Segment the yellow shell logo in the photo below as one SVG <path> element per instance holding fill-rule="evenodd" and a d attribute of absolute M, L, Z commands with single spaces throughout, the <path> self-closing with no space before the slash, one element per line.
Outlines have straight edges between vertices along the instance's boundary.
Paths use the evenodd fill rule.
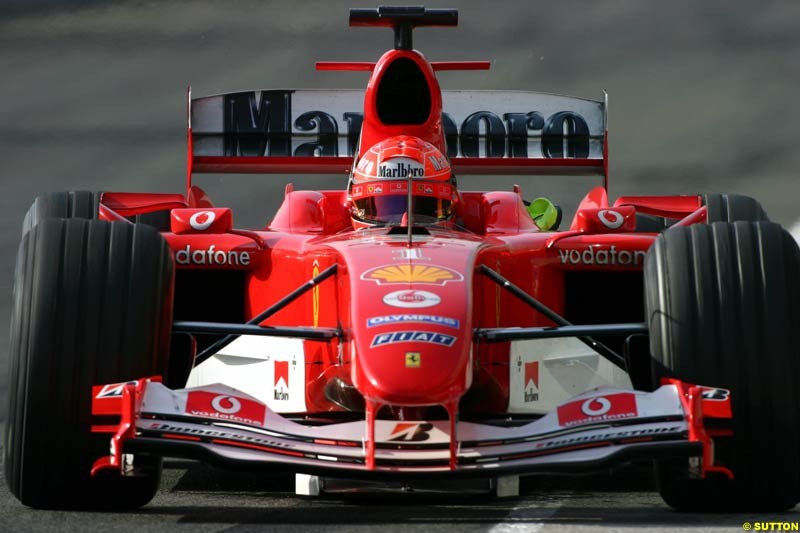
<path fill-rule="evenodd" d="M 362 280 L 369 280 L 376 281 L 379 285 L 388 284 L 414 283 L 443 285 L 450 281 L 457 282 L 463 281 L 463 277 L 460 273 L 445 267 L 430 265 L 418 265 L 390 265 L 382 266 L 366 271 L 361 277 Z"/>

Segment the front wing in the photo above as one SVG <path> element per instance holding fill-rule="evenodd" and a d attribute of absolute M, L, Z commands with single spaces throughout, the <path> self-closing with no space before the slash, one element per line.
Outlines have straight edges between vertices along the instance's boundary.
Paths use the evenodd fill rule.
<path fill-rule="evenodd" d="M 136 474 L 136 454 L 191 458 L 232 468 L 281 470 L 348 478 L 401 478 L 469 476 L 487 477 L 501 475 L 595 469 L 633 460 L 669 457 L 701 457 L 701 475 L 714 470 L 733 476 L 727 469 L 714 464 L 712 439 L 704 424 L 704 417 L 730 418 L 730 394 L 715 399 L 708 389 L 670 380 L 652 393 L 613 389 L 599 389 L 580 394 L 539 419 L 516 426 L 473 422 L 376 420 L 371 433 L 363 420 L 315 425 L 296 422 L 269 409 L 264 403 L 223 384 L 174 391 L 164 386 L 157 377 L 93 388 L 93 415 L 97 417 L 120 416 L 118 425 L 93 425 L 93 433 L 112 433 L 109 455 L 97 459 L 91 474 L 104 470 L 116 470 L 125 475 Z M 371 444 L 365 436 L 375 435 Z"/>

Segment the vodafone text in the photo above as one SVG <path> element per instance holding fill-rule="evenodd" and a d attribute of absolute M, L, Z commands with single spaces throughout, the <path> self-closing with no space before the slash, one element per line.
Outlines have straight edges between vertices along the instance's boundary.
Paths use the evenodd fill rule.
<path fill-rule="evenodd" d="M 230 250 L 229 251 L 217 250 L 215 245 L 211 245 L 206 249 L 193 249 L 187 244 L 184 248 L 175 252 L 175 260 L 178 265 L 201 265 L 224 266 L 249 266 L 251 261 L 250 252 Z"/>
<path fill-rule="evenodd" d="M 646 252 L 641 250 L 629 251 L 631 250 L 620 250 L 619 252 L 614 244 L 608 249 L 597 249 L 590 247 L 583 250 L 573 249 L 563 249 L 558 251 L 560 259 L 562 264 L 583 265 L 616 265 L 627 266 L 632 265 L 637 266 L 642 264 L 644 260 Z"/>

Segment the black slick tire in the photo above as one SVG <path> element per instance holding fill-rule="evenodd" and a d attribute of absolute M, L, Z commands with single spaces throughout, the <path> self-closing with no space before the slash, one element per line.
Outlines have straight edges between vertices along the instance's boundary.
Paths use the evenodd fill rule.
<path fill-rule="evenodd" d="M 175 267 L 167 243 L 153 228 L 143 225 L 76 219 L 45 219 L 32 226 L 22 240 L 17 257 L 12 313 L 9 384 L 10 397 L 5 450 L 5 477 L 10 490 L 23 504 L 38 508 L 126 509 L 140 507 L 148 502 L 159 488 L 160 459 L 141 457 L 142 476 L 123 477 L 111 472 L 92 477 L 88 474 L 95 459 L 108 454 L 110 434 L 91 434 L 91 386 L 118 382 L 167 373 Z"/>
<path fill-rule="evenodd" d="M 44 219 L 68 219 L 72 218 L 87 219 L 97 219 L 99 215 L 99 209 L 102 193 L 91 191 L 48 192 L 37 197 L 34 201 L 23 219 L 22 236 Z M 150 225 L 161 231 L 170 231 L 171 210 L 162 210 L 153 212 L 135 215 L 128 218 L 131 222 Z"/>
<path fill-rule="evenodd" d="M 91 219 L 97 219 L 101 193 L 88 191 L 70 191 L 68 192 L 53 192 L 42 194 L 35 199 L 25 216 L 23 220 L 22 234 L 23 236 L 41 221 L 47 219 L 66 219 L 70 218 Z"/>
<path fill-rule="evenodd" d="M 769 220 L 761 204 L 755 199 L 748 196 L 733 194 L 706 194 L 702 196 L 703 205 L 707 206 L 707 223 L 711 224 L 715 222 L 758 221 L 767 221 Z"/>
<path fill-rule="evenodd" d="M 658 237 L 648 253 L 644 269 L 646 308 L 655 383 L 662 377 L 674 377 L 691 383 L 730 389 L 733 414 L 733 436 L 714 439 L 716 460 L 733 471 L 736 479 L 710 473 L 705 480 L 690 479 L 687 461 L 666 461 L 656 464 L 657 487 L 667 504 L 681 511 L 778 511 L 792 508 L 800 498 L 800 389 L 796 384 L 800 373 L 800 344 L 794 339 L 800 319 L 800 250 L 790 235 L 777 224 L 766 222 L 736 222 L 673 228 Z"/>

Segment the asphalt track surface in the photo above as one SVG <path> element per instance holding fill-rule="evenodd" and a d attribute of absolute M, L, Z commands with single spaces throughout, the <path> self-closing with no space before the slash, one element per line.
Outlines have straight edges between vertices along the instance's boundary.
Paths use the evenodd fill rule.
<path fill-rule="evenodd" d="M 347 29 L 347 7 L 367 7 L 363 2 L 115 2 L 48 0 L 8 0 L 0 6 L 0 323 L 8 324 L 13 268 L 23 215 L 36 194 L 54 189 L 180 191 L 185 177 L 185 87 L 191 83 L 195 95 L 259 88 L 359 88 L 367 82 L 365 73 L 314 72 L 314 60 L 374 60 L 392 41 L 386 29 Z M 492 59 L 490 72 L 441 73 L 443 88 L 525 89 L 601 98 L 603 88 L 610 93 L 611 195 L 735 192 L 759 197 L 772 219 L 790 227 L 798 218 L 800 151 L 796 150 L 800 119 L 796 88 L 800 85 L 796 59 L 800 53 L 800 4 L 793 2 L 704 1 L 646 2 L 632 0 L 590 2 L 446 2 L 461 9 L 459 29 L 421 29 L 415 35 L 415 45 L 433 60 Z M 538 478 L 524 481 L 521 499 L 495 501 L 484 498 L 433 498 L 407 494 L 309 499 L 294 497 L 290 476 L 270 480 L 215 471 L 201 465 L 169 462 L 160 492 L 152 503 L 136 514 L 36 512 L 23 507 L 0 486 L 0 530 L 61 531 L 112 530 L 265 530 L 506 531 L 660 529 L 741 531 L 743 521 L 800 521 L 798 509 L 783 515 L 689 515 L 672 512 L 659 501 L 645 466 L 584 478 Z M 263 226 L 278 206 L 288 176 L 207 176 L 200 181 L 218 203 L 236 208 L 238 226 Z M 589 186 L 579 181 L 517 179 L 500 181 L 460 180 L 463 189 L 507 187 L 518 180 L 531 197 L 545 194 L 569 207 Z M 0 326 L 0 424 L 6 419 L 7 329 Z M 343 187 L 342 177 L 292 179 L 302 187 Z"/>

